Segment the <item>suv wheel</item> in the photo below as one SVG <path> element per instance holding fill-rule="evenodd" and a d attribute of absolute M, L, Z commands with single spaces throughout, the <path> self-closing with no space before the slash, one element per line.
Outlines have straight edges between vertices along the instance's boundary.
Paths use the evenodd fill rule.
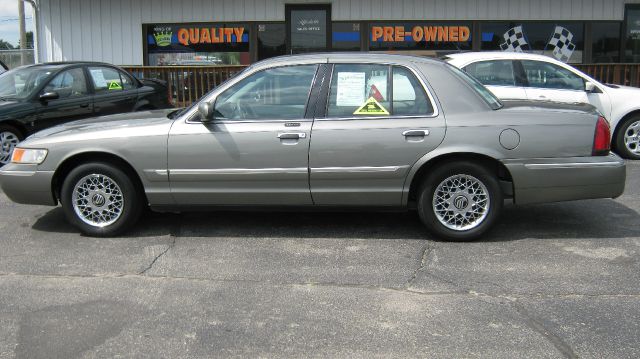
<path fill-rule="evenodd" d="M 85 234 L 92 236 L 114 236 L 124 231 L 133 225 L 139 217 L 143 208 L 143 199 L 129 175 L 111 164 L 105 163 L 89 163 L 78 166 L 69 173 L 63 183 L 61 191 L 61 201 L 64 212 L 68 220 Z"/>
<path fill-rule="evenodd" d="M 634 116 L 626 120 L 621 124 L 616 137 L 615 140 L 616 149 L 619 155 L 625 158 L 637 160 L 640 159 L 640 116 Z"/>
<path fill-rule="evenodd" d="M 443 239 L 458 241 L 466 241 L 478 238 L 493 226 L 498 217 L 503 205 L 503 196 L 497 178 L 484 167 L 470 162 L 463 161 L 445 164 L 436 168 L 424 183 L 420 191 L 418 201 L 418 209 L 420 217 L 429 230 Z"/>
<path fill-rule="evenodd" d="M 23 138 L 22 133 L 12 126 L 8 125 L 0 125 L 0 167 L 10 162 L 13 151 L 16 146 Z"/>

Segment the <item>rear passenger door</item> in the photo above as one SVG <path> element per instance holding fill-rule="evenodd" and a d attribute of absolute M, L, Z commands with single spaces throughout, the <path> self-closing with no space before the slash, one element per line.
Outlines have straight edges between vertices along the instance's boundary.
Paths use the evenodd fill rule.
<path fill-rule="evenodd" d="M 137 102 L 138 94 L 138 90 L 136 84 L 130 76 L 115 68 L 104 66 L 89 66 L 89 73 L 95 94 L 94 99 L 94 113 L 99 116 L 133 111 Z"/>
<path fill-rule="evenodd" d="M 511 60 L 491 60 L 475 62 L 468 65 L 463 68 L 466 72 L 477 79 L 491 91 L 500 99 L 528 99 L 524 87 L 525 82 L 521 77 L 521 72 L 516 69 L 517 63 Z"/>
<path fill-rule="evenodd" d="M 313 202 L 317 205 L 361 205 L 400 206 L 405 178 L 412 165 L 425 154 L 436 148 L 444 138 L 445 126 L 444 116 L 440 114 L 421 77 L 407 67 L 372 64 L 351 64 L 333 64 L 331 80 L 325 84 L 326 107 L 316 114 L 312 130 L 309 157 L 310 185 Z"/>

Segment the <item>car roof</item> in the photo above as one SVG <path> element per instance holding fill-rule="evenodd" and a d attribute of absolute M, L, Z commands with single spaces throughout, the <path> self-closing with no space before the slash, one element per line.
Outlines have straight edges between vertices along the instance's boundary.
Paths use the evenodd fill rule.
<path fill-rule="evenodd" d="M 484 51 L 480 52 L 464 52 L 449 54 L 444 57 L 448 60 L 453 60 L 457 63 L 464 62 L 470 62 L 476 60 L 501 59 L 516 59 L 541 60 L 551 62 L 557 62 L 557 60 L 549 56 L 540 54 L 521 52 L 493 51 Z"/>
<path fill-rule="evenodd" d="M 442 64 L 441 60 L 434 58 L 412 55 L 389 54 L 385 53 L 369 52 L 328 52 L 324 53 L 318 53 L 294 55 L 287 55 L 275 57 L 258 62 L 262 66 L 268 66 L 272 64 L 286 62 L 296 63 L 301 62 L 327 62 L 345 61 L 354 62 L 360 60 L 368 62 L 389 62 L 396 63 L 423 62 L 438 64 Z"/>
<path fill-rule="evenodd" d="M 80 61 L 65 61 L 61 62 L 49 62 L 33 64 L 22 66 L 23 68 L 36 67 L 60 67 L 78 65 L 91 65 L 112 66 L 116 66 L 114 65 L 102 62 Z"/>

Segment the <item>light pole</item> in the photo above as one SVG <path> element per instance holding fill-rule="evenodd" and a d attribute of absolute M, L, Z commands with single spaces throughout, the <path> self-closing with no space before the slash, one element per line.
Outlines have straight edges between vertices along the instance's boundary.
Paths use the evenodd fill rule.
<path fill-rule="evenodd" d="M 18 0 L 19 23 L 20 43 L 21 65 L 27 64 L 26 51 L 27 48 L 25 19 L 24 4 L 23 0 Z"/>

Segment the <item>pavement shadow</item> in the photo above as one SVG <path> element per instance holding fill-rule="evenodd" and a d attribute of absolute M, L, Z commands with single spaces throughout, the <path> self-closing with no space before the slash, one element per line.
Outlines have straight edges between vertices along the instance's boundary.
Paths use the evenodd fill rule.
<path fill-rule="evenodd" d="M 147 212 L 133 229 L 125 234 L 124 238 L 172 235 L 183 237 L 231 237 L 302 238 L 361 238 L 384 239 L 435 239 L 424 228 L 415 212 L 293 212 L 237 211 L 197 212 L 178 214 Z M 510 241 L 531 238 L 617 238 L 640 237 L 640 215 L 635 211 L 614 200 L 593 200 L 522 206 L 506 206 L 496 227 L 486 235 L 483 241 Z M 36 220 L 31 229 L 45 232 L 78 233 L 76 229 L 65 220 L 63 210 L 58 206 Z"/>

